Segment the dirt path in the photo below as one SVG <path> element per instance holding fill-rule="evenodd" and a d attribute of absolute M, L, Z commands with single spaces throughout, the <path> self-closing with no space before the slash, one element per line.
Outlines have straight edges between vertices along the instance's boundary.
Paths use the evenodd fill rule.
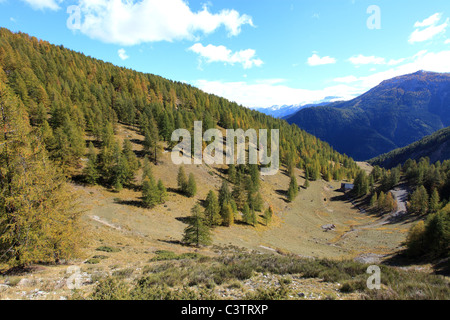
<path fill-rule="evenodd" d="M 407 213 L 407 209 L 406 205 L 408 193 L 408 191 L 404 186 L 400 186 L 392 190 L 392 195 L 393 194 L 396 200 L 397 204 L 397 211 L 391 215 L 390 219 L 398 219 L 400 218 Z"/>
<path fill-rule="evenodd" d="M 351 234 L 360 232 L 362 230 L 373 229 L 385 225 L 399 221 L 407 212 L 407 204 L 408 190 L 405 185 L 401 185 L 391 191 L 397 203 L 397 211 L 387 214 L 374 223 L 372 223 L 355 227 L 341 235 L 341 237 L 333 244 L 336 244 Z M 361 261 L 365 263 L 378 263 L 382 257 L 382 255 L 373 254 L 369 252 L 356 258 L 356 260 Z M 362 214 L 366 213 L 364 209 L 359 209 Z M 352 204 L 356 205 L 353 201 Z"/>

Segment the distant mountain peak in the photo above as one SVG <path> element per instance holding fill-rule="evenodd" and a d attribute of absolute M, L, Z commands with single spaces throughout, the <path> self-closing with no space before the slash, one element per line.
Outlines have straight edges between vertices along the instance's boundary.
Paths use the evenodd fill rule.
<path fill-rule="evenodd" d="M 338 151 L 346 154 L 357 160 L 366 160 L 400 147 L 408 145 L 445 127 L 450 126 L 450 73 L 439 73 L 420 70 L 414 73 L 402 75 L 385 81 L 364 94 L 350 101 L 332 103 L 324 107 L 312 108 L 304 108 L 287 118 L 288 122 L 297 124 L 301 128 L 308 132 L 329 143 Z"/>
<path fill-rule="evenodd" d="M 291 105 L 275 105 L 270 107 L 264 108 L 256 108 L 255 110 L 259 111 L 265 114 L 278 118 L 285 118 L 304 108 L 320 106 L 323 106 L 341 99 L 343 98 L 336 96 L 328 96 L 323 99 L 318 101 L 307 104 L 303 103 Z"/>

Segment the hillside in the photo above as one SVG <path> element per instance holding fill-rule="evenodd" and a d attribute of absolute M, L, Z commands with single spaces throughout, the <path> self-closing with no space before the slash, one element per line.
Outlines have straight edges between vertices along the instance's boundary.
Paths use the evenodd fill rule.
<path fill-rule="evenodd" d="M 450 128 L 445 128 L 434 133 L 426 137 L 403 148 L 397 149 L 385 154 L 379 156 L 368 161 L 373 165 L 378 165 L 388 169 L 396 166 L 400 164 L 402 165 L 409 159 L 418 161 L 421 157 L 428 157 L 431 163 L 434 163 L 438 161 L 442 162 L 446 160 L 450 159 Z"/>
<path fill-rule="evenodd" d="M 260 290 L 279 290 L 279 284 L 286 279 L 286 292 L 282 299 L 323 299 L 329 296 L 335 299 L 359 299 L 364 296 L 378 299 L 374 292 L 361 290 L 352 283 L 353 274 L 342 272 L 341 264 L 344 259 L 348 270 L 355 267 L 359 281 L 364 282 L 366 263 L 378 263 L 388 259 L 400 249 L 413 222 L 407 221 L 398 224 L 384 223 L 382 217 L 364 213 L 356 203 L 343 200 L 339 182 L 313 181 L 308 189 L 302 189 L 296 200 L 291 203 L 286 202 L 284 191 L 288 189 L 289 179 L 283 171 L 276 175 L 263 178 L 260 189 L 266 205 L 271 203 L 276 214 L 270 226 L 265 226 L 262 217 L 258 214 L 258 225 L 254 227 L 243 224 L 240 215 L 236 217 L 236 223 L 231 228 L 219 227 L 213 229 L 213 246 L 197 248 L 180 244 L 189 214 L 189 210 L 196 202 L 202 202 L 210 189 L 219 190 L 222 178 L 227 178 L 220 166 L 187 166 L 186 170 L 195 174 L 199 190 L 195 197 L 189 198 L 177 192 L 177 173 L 171 162 L 169 153 L 164 153 L 158 166 L 154 168 L 154 177 L 163 179 L 170 193 L 165 204 L 149 210 L 141 206 L 141 191 L 126 188 L 119 192 L 99 186 L 92 186 L 82 183 L 71 183 L 71 190 L 80 197 L 82 211 L 81 226 L 84 236 L 84 244 L 79 257 L 70 260 L 69 265 L 39 265 L 22 274 L 4 274 L 0 281 L 8 285 L 0 289 L 0 299 L 49 299 L 88 298 L 107 279 L 133 284 L 140 278 L 155 277 L 152 281 L 173 287 L 183 286 L 192 290 L 212 288 L 209 298 L 222 299 L 253 299 L 256 294 L 263 294 Z M 135 152 L 142 151 L 143 137 L 132 127 L 119 124 L 116 136 L 117 140 L 132 139 Z M 78 268 L 82 279 L 81 289 L 75 297 L 65 284 L 72 274 L 67 266 Z M 234 275 L 217 269 L 218 265 L 227 264 L 228 258 L 237 254 Z M 295 168 L 295 174 L 300 185 L 304 183 L 304 171 Z M 336 229 L 324 233 L 322 225 L 334 224 Z M 140 171 L 135 184 L 140 185 Z M 257 267 L 259 259 L 266 262 Z M 403 288 L 406 295 L 414 293 Z M 399 276 L 391 286 L 401 281 Z M 431 270 L 431 266 L 426 265 L 427 272 Z M 347 282 L 349 287 L 341 287 Z"/>
<path fill-rule="evenodd" d="M 206 299 L 210 298 L 231 299 L 321 299 L 326 297 L 343 299 L 366 298 L 415 298 L 421 295 L 406 285 L 423 281 L 433 287 L 424 294 L 429 298 L 436 292 L 445 297 L 449 295 L 446 281 L 430 273 L 433 266 L 427 265 L 420 274 L 386 267 L 386 271 L 396 276 L 394 280 L 385 280 L 382 291 L 370 293 L 364 286 L 368 263 L 386 262 L 401 249 L 414 219 L 393 222 L 367 210 L 364 200 L 353 200 L 339 191 L 342 181 L 350 181 L 373 168 L 364 163 L 361 168 L 350 158 L 337 152 L 328 144 L 288 123 L 245 108 L 220 97 L 207 94 L 189 85 L 115 66 L 29 36 L 0 29 L 0 123 L 3 133 L 0 137 L 0 229 L 5 231 L 0 235 L 0 299 Z M 274 176 L 259 175 L 260 165 L 184 165 L 182 170 L 171 159 L 173 144 L 170 138 L 174 128 L 185 128 L 192 133 L 194 120 L 203 120 L 204 129 L 249 128 L 280 128 L 281 170 Z M 210 236 L 210 242 L 201 243 L 186 239 L 187 230 L 192 227 Z M 78 288 L 72 292 L 71 282 L 74 278 Z"/>
<path fill-rule="evenodd" d="M 394 78 L 383 82 L 368 92 L 350 101 L 334 103 L 327 106 L 303 109 L 286 119 L 290 123 L 294 123 L 306 131 L 331 144 L 335 149 L 352 157 L 357 160 L 367 160 L 400 147 L 406 146 L 434 132 L 450 125 L 450 75 L 419 71 L 419 72 Z"/>

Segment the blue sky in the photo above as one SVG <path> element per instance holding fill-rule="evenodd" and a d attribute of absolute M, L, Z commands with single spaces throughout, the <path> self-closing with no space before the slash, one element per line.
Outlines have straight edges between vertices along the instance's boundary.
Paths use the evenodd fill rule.
<path fill-rule="evenodd" d="M 386 79 L 423 69 L 438 72 L 450 72 L 450 2 L 446 0 L 423 1 L 419 0 L 219 0 L 215 1 L 149 0 L 0 0 L 0 26 L 15 31 L 21 31 L 48 41 L 118 65 L 180 81 L 184 81 L 211 93 L 220 95 L 249 107 L 268 107 L 274 105 L 315 103 L 329 97 L 348 99 L 364 92 Z"/>

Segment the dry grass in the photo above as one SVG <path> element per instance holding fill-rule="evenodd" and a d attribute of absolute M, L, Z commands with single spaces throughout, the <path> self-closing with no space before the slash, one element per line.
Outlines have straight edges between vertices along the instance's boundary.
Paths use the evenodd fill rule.
<path fill-rule="evenodd" d="M 401 225 L 401 232 L 398 225 L 387 225 L 377 228 L 366 227 L 375 222 L 376 218 L 366 214 L 362 214 L 348 201 L 343 201 L 341 193 L 336 191 L 340 186 L 340 182 L 328 182 L 322 181 L 312 182 L 307 190 L 302 188 L 294 203 L 287 203 L 282 192 L 288 189 L 289 179 L 282 169 L 276 176 L 266 176 L 262 178 L 261 191 L 266 206 L 272 205 L 275 215 L 270 226 L 263 225 L 261 216 L 256 228 L 237 223 L 230 228 L 219 227 L 213 230 L 214 245 L 221 246 L 231 245 L 261 252 L 281 252 L 310 257 L 337 259 L 351 259 L 363 253 L 375 253 L 386 255 L 394 253 L 405 239 L 409 224 Z M 162 179 L 169 192 L 167 203 L 150 210 L 139 207 L 141 192 L 127 189 L 118 193 L 109 191 L 100 186 L 93 187 L 74 185 L 73 189 L 81 193 L 81 205 L 85 212 L 82 218 L 83 229 L 87 243 L 79 260 L 70 263 L 92 274 L 108 274 L 114 271 L 130 268 L 139 269 L 155 256 L 156 250 L 168 250 L 178 254 L 189 252 L 196 252 L 210 257 L 216 254 L 211 248 L 192 249 L 179 245 L 185 227 L 184 218 L 190 215 L 190 210 L 197 201 L 205 199 L 209 190 L 219 191 L 223 175 L 221 171 L 224 167 L 210 167 L 206 165 L 190 165 L 185 167 L 187 174 L 194 173 L 197 181 L 198 192 L 195 198 L 187 198 L 173 191 L 177 188 L 177 168 L 172 164 L 169 153 L 163 153 L 159 165 L 153 167 L 153 173 L 156 179 Z M 67 266 L 45 267 L 39 276 L 43 279 L 61 279 L 61 274 L 65 273 Z M 118 137 L 139 140 L 144 138 L 131 129 L 119 125 Z M 22 298 L 14 286 L 6 292 L 0 293 L 1 297 Z M 99 246 L 119 247 L 120 252 L 108 253 L 96 251 Z M 323 232 L 321 226 L 327 224 L 336 224 L 336 231 Z M 89 266 L 86 261 L 100 254 L 106 257 Z M 303 171 L 295 170 L 299 185 L 304 185 Z M 63 296 L 68 292 L 66 288 L 54 290 Z M 133 143 L 134 150 L 140 151 L 143 146 Z M 58 298 L 53 295 L 46 295 L 45 298 Z M 136 184 L 140 183 L 138 176 Z"/>

